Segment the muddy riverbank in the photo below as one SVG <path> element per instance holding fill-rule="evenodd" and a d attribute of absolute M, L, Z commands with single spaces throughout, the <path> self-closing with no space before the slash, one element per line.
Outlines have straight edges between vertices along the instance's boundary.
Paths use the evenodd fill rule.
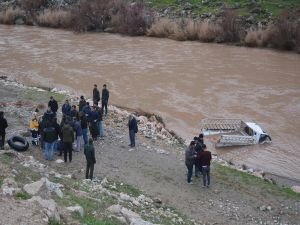
<path fill-rule="evenodd" d="M 217 163 L 212 164 L 212 184 L 210 189 L 201 189 L 201 179 L 194 178 L 195 185 L 187 185 L 185 181 L 184 150 L 181 145 L 173 144 L 165 140 L 146 138 L 141 131 L 137 138 L 138 144 L 136 149 L 132 149 L 127 146 L 128 142 L 126 122 L 128 117 L 112 110 L 105 120 L 106 138 L 95 143 L 97 162 L 94 175 L 101 179 L 105 177 L 117 183 L 128 184 L 139 190 L 155 199 L 159 198 L 162 202 L 162 208 L 167 207 L 174 208 L 199 224 L 286 224 L 298 224 L 299 218 L 299 196 L 287 189 L 283 189 L 271 183 L 248 174 L 232 170 Z M 65 97 L 64 95 L 32 89 L 21 88 L 13 83 L 4 85 L 0 82 L 1 96 L 5 96 L 6 102 L 11 103 L 19 102 L 18 107 L 13 104 L 1 105 L 9 122 L 8 137 L 14 134 L 24 134 L 27 128 L 29 119 L 32 115 L 32 110 L 38 105 L 45 104 L 48 100 L 50 95 L 54 95 L 61 104 Z M 84 158 L 82 153 L 75 153 L 71 164 L 62 164 L 44 161 L 42 151 L 32 146 L 24 155 L 33 156 L 42 163 L 46 165 L 49 171 L 53 169 L 64 175 L 72 174 L 74 182 L 83 178 L 84 174 L 80 171 L 84 170 Z M 145 210 L 144 216 L 154 222 L 164 224 L 164 214 L 159 217 L 150 217 Z M 7 176 L 7 166 L 1 164 L 3 160 L 1 157 L 0 166 L 5 171 L 1 176 Z M 169 224 L 191 224 L 189 219 L 175 222 Z M 134 206 L 133 210 L 140 212 L 138 207 Z M 64 190 L 66 194 L 69 186 L 66 185 Z M 17 171 L 23 171 L 18 166 Z M 116 191 L 121 186 L 117 185 Z M 68 181 L 59 180 L 63 183 Z M 12 165 L 17 166 L 14 162 Z"/>

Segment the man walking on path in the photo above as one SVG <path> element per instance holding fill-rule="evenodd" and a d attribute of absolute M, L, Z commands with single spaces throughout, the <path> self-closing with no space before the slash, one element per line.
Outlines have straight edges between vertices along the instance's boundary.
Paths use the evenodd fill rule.
<path fill-rule="evenodd" d="M 2 149 L 3 151 L 5 142 L 6 129 L 8 126 L 7 121 L 4 117 L 4 113 L 2 110 L 0 113 L 0 149 Z"/>
<path fill-rule="evenodd" d="M 93 144 L 93 142 L 92 138 L 90 138 L 88 144 L 87 143 L 84 147 L 84 152 L 86 159 L 87 162 L 86 167 L 86 179 L 93 179 L 94 165 L 96 162 L 95 156 L 95 152 Z"/>
<path fill-rule="evenodd" d="M 93 95 L 93 99 L 94 105 L 98 106 L 98 102 L 100 101 L 100 93 L 98 89 L 96 84 L 94 84 Z"/>
<path fill-rule="evenodd" d="M 135 135 L 138 131 L 137 121 L 135 116 L 132 112 L 132 114 L 130 114 L 128 124 L 129 129 L 130 145 L 128 146 L 135 147 Z"/>
<path fill-rule="evenodd" d="M 206 145 L 204 143 L 203 146 L 203 151 L 199 155 L 199 162 L 202 169 L 203 181 L 203 187 L 207 187 L 207 189 L 210 185 L 210 163 L 212 158 L 211 153 L 211 152 L 206 149 Z"/>
<path fill-rule="evenodd" d="M 193 167 L 195 160 L 196 156 L 197 157 L 196 153 L 194 149 L 195 145 L 195 142 L 193 141 L 192 140 L 190 144 L 187 148 L 185 154 L 185 163 L 188 170 L 187 177 L 187 183 L 190 184 L 194 184 L 191 181 L 192 176 L 193 172 Z"/>
<path fill-rule="evenodd" d="M 50 107 L 52 112 L 56 115 L 58 108 L 58 104 L 56 100 L 55 100 L 53 96 L 52 97 L 51 95 L 50 100 L 48 103 L 48 107 Z"/>
<path fill-rule="evenodd" d="M 109 96 L 109 90 L 107 89 L 107 85 L 105 84 L 103 85 L 102 94 L 102 109 L 104 110 L 105 107 L 105 116 L 107 115 L 107 111 Z"/>
<path fill-rule="evenodd" d="M 72 144 L 74 141 L 74 133 L 73 129 L 70 125 L 70 123 L 68 120 L 63 127 L 62 130 L 63 144 L 64 154 L 64 158 L 65 164 L 67 161 L 67 157 L 69 153 L 69 162 L 73 161 L 72 160 Z"/>

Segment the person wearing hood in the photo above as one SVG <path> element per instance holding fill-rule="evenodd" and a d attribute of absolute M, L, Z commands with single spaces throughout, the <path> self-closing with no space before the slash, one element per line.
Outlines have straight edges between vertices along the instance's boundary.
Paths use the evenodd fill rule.
<path fill-rule="evenodd" d="M 135 147 L 135 136 L 138 131 L 137 119 L 136 118 L 133 112 L 132 115 L 131 113 L 129 117 L 128 124 L 129 131 L 130 145 L 128 146 L 132 147 Z"/>

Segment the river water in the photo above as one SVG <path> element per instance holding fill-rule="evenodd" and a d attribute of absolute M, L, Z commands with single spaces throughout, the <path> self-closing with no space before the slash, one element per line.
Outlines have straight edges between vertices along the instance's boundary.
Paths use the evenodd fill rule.
<path fill-rule="evenodd" d="M 168 127 L 183 137 L 189 139 L 198 134 L 200 120 L 206 118 L 236 118 L 258 122 L 272 137 L 273 141 L 271 145 L 259 145 L 237 148 L 216 149 L 210 148 L 219 155 L 236 163 L 244 163 L 255 168 L 259 168 L 275 174 L 300 180 L 300 55 L 290 53 L 213 44 L 207 44 L 195 42 L 178 42 L 170 40 L 141 37 L 123 37 L 118 35 L 104 34 L 75 34 L 68 31 L 20 26 L 1 26 L 0 27 L 0 75 L 5 75 L 31 85 L 40 85 L 64 89 L 90 97 L 94 82 L 101 86 L 107 84 L 111 94 L 110 103 L 135 108 L 139 108 L 159 114 L 163 117 Z"/>

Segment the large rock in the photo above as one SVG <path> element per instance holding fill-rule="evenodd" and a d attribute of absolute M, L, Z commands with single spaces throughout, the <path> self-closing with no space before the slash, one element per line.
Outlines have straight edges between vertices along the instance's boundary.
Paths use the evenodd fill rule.
<path fill-rule="evenodd" d="M 43 211 L 47 214 L 48 218 L 50 218 L 54 219 L 59 222 L 60 220 L 60 216 L 58 212 L 57 206 L 54 200 L 52 199 L 47 200 L 43 199 L 39 196 L 34 196 L 34 197 L 26 201 L 32 202 L 36 202 L 42 207 Z"/>
<path fill-rule="evenodd" d="M 81 206 L 77 205 L 75 206 L 67 207 L 67 209 L 71 212 L 75 212 L 79 213 L 81 217 L 84 217 L 84 210 Z"/>
<path fill-rule="evenodd" d="M 18 186 L 15 180 L 14 179 L 9 177 L 10 178 L 5 178 L 3 181 L 3 183 L 1 187 L 2 191 L 2 195 L 5 196 L 12 196 L 19 192 L 20 192 L 20 188 L 18 188 Z"/>
<path fill-rule="evenodd" d="M 24 185 L 23 189 L 29 194 L 33 196 L 37 195 L 41 192 L 46 191 L 44 190 L 49 190 L 50 192 L 54 192 L 55 194 L 61 198 L 63 198 L 63 193 L 60 189 L 60 187 L 63 187 L 63 185 L 51 182 L 46 178 L 41 178 L 41 179 L 33 183 Z"/>

